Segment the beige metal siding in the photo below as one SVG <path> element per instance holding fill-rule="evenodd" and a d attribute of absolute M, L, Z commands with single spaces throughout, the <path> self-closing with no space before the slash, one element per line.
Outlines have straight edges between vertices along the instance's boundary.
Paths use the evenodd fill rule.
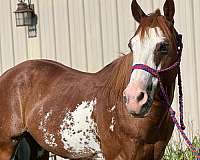
<path fill-rule="evenodd" d="M 36 12 L 38 16 L 38 36 L 35 38 L 27 38 L 27 31 L 24 27 L 16 28 L 15 23 L 15 18 L 13 12 L 16 8 L 17 0 L 0 0 L 1 4 L 0 9 L 0 63 L 1 73 L 13 66 L 27 59 L 44 58 L 53 59 L 60 62 L 77 69 L 85 71 L 94 72 L 98 70 L 120 55 L 120 53 L 129 52 L 127 45 L 129 40 L 133 35 L 137 25 L 132 17 L 130 9 L 131 0 L 31 0 L 35 5 Z M 193 124 L 193 128 L 196 133 L 199 129 L 200 123 L 200 62 L 200 32 L 199 28 L 200 24 L 200 0 L 175 0 L 176 8 L 175 25 L 178 31 L 183 34 L 184 48 L 181 67 L 182 71 L 185 109 L 185 121 Z M 165 0 L 138 0 L 145 12 L 150 13 L 153 9 L 162 8 Z M 173 105 L 174 108 L 178 108 L 177 93 Z"/>

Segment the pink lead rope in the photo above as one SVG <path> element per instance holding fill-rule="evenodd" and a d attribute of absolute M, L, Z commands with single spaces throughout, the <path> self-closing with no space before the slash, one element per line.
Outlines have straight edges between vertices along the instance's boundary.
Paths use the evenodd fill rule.
<path fill-rule="evenodd" d="M 169 108 L 169 112 L 172 119 L 178 130 L 181 134 L 185 141 L 188 146 L 195 155 L 197 158 L 197 160 L 200 160 L 200 154 L 197 149 L 193 146 L 191 142 L 184 132 L 185 126 L 183 122 L 183 100 L 182 85 L 180 67 L 180 63 L 182 50 L 183 46 L 182 41 L 182 35 L 178 34 L 177 35 L 177 50 L 179 57 L 178 61 L 169 67 L 165 69 L 160 70 L 156 70 L 144 64 L 137 64 L 133 66 L 132 65 L 132 70 L 139 69 L 143 70 L 151 74 L 158 79 L 159 84 L 160 86 L 161 92 Z M 171 70 L 175 68 L 178 67 L 178 77 L 179 95 L 179 102 L 180 120 L 180 125 L 175 115 L 175 111 L 172 109 L 169 98 L 165 90 L 160 78 L 159 73 Z"/>

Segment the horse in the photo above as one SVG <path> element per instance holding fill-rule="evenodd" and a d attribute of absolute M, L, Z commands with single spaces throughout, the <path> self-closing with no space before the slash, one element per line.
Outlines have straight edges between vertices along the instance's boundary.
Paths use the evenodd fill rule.
<path fill-rule="evenodd" d="M 177 53 L 177 33 L 174 27 L 174 18 L 175 9 L 173 0 L 166 0 L 164 7 L 164 15 L 161 14 L 159 9 L 150 14 L 146 15 L 138 4 L 136 0 L 133 0 L 131 6 L 132 14 L 135 20 L 140 23 L 136 32 L 129 42 L 130 53 L 120 57 L 96 73 L 88 73 L 79 71 L 63 65 L 54 61 L 42 59 L 38 60 L 29 60 L 17 65 L 5 72 L 0 78 L 0 160 L 9 160 L 13 155 L 20 140 L 20 138 L 29 134 L 40 146 L 46 150 L 62 157 L 71 159 L 120 160 L 158 160 L 162 158 L 166 147 L 171 137 L 174 128 L 174 124 L 169 113 L 169 109 L 166 104 L 161 95 L 161 86 L 157 78 L 148 72 L 134 67 L 138 64 L 142 64 L 150 67 L 156 70 L 162 70 L 170 66 L 176 62 L 179 57 Z M 159 76 L 171 104 L 174 96 L 175 81 L 178 70 L 177 66 L 172 69 L 162 72 Z"/>

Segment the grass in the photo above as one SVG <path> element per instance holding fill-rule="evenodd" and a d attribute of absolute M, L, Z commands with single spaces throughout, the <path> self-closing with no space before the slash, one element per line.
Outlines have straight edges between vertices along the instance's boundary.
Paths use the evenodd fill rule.
<path fill-rule="evenodd" d="M 164 154 L 163 160 L 195 160 L 195 156 L 193 154 L 190 150 L 189 148 L 184 147 L 183 143 L 186 143 L 182 141 L 177 141 L 173 140 L 171 141 L 170 141 L 165 151 L 165 156 Z M 193 139 L 192 143 L 196 148 L 200 148 L 200 136 L 195 136 Z"/>

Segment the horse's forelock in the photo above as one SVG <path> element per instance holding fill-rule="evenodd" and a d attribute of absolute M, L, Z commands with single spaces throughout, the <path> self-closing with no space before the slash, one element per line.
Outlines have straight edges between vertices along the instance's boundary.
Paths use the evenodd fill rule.
<path fill-rule="evenodd" d="M 153 13 L 149 15 L 150 16 L 144 18 L 141 22 L 135 34 L 135 35 L 140 34 L 141 41 L 142 40 L 143 40 L 145 36 L 145 34 L 149 35 L 149 30 L 150 28 L 154 28 L 159 27 L 163 33 L 166 38 L 170 40 L 174 40 L 173 31 L 172 33 L 171 28 L 172 24 L 171 26 L 170 24 L 165 17 L 161 15 L 161 13 L 159 9 L 158 9 Z"/>

